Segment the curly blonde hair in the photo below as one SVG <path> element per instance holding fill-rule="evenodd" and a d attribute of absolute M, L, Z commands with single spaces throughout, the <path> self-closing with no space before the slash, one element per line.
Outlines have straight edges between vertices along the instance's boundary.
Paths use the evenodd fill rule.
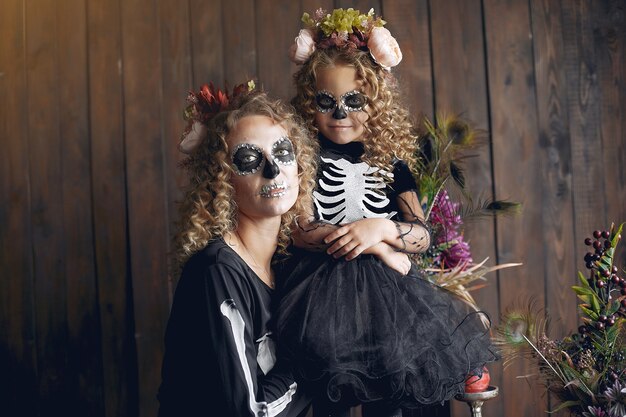
<path fill-rule="evenodd" d="M 316 112 L 316 75 L 318 70 L 340 66 L 355 67 L 358 79 L 363 80 L 365 92 L 368 96 L 368 105 L 365 110 L 369 117 L 365 123 L 364 152 L 362 159 L 370 165 L 390 172 L 393 168 L 394 158 L 404 160 L 412 170 L 416 169 L 417 136 L 413 133 L 413 124 L 408 112 L 398 100 L 399 92 L 396 80 L 390 72 L 385 70 L 373 60 L 368 52 L 352 48 L 329 48 L 316 50 L 294 75 L 294 80 L 297 90 L 296 96 L 292 100 L 292 104 L 307 122 L 309 128 L 316 136 L 318 132 L 313 122 Z"/>
<path fill-rule="evenodd" d="M 208 124 L 208 133 L 200 144 L 183 163 L 189 175 L 189 182 L 184 198 L 179 207 L 180 215 L 178 226 L 179 231 L 176 236 L 176 260 L 179 266 L 193 254 L 203 248 L 211 241 L 237 229 L 237 208 L 233 198 L 234 190 L 230 180 L 234 172 L 230 162 L 229 151 L 226 138 L 240 120 L 247 116 L 259 115 L 269 117 L 285 129 L 294 146 L 298 165 L 299 191 L 297 201 L 289 211 L 282 215 L 278 239 L 279 251 L 284 252 L 288 244 L 292 226 L 300 215 L 308 214 L 312 205 L 311 196 L 315 183 L 317 142 L 311 139 L 310 134 L 292 108 L 278 100 L 271 100 L 264 92 L 254 91 L 232 100 L 228 110 L 218 113 Z"/>

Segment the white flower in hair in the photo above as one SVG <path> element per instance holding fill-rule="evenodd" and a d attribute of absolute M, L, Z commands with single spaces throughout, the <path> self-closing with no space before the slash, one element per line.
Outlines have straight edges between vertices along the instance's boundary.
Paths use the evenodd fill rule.
<path fill-rule="evenodd" d="M 202 123 L 198 121 L 194 121 L 188 130 L 184 132 L 184 133 L 179 144 L 179 151 L 183 153 L 188 154 L 192 152 L 201 142 L 207 134 L 207 127 Z"/>
<path fill-rule="evenodd" d="M 364 51 L 369 51 L 371 56 L 378 65 L 387 70 L 397 65 L 402 60 L 402 53 L 396 40 L 387 29 L 383 28 L 386 22 L 382 18 L 375 15 L 373 8 L 366 14 L 362 14 L 357 10 L 350 8 L 346 9 L 338 8 L 327 14 L 321 9 L 315 12 L 315 17 L 311 17 L 308 13 L 304 13 L 301 20 L 308 27 L 301 30 L 289 52 L 290 59 L 297 64 L 304 64 L 310 57 L 316 49 L 337 48 L 352 48 Z"/>
<path fill-rule="evenodd" d="M 402 59 L 402 53 L 396 39 L 391 34 L 389 30 L 383 27 L 373 27 L 369 35 L 367 45 L 371 55 L 376 62 L 384 68 L 388 69 L 399 64 Z"/>
<path fill-rule="evenodd" d="M 314 37 L 314 30 L 310 28 L 301 29 L 298 36 L 295 39 L 294 43 L 291 47 L 289 53 L 289 57 L 291 61 L 297 64 L 302 64 L 307 61 L 307 60 L 316 49 Z"/>

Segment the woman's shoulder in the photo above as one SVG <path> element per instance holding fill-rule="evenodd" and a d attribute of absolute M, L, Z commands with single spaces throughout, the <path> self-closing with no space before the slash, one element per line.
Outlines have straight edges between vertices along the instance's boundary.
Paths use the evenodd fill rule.
<path fill-rule="evenodd" d="M 176 287 L 177 297 L 185 299 L 208 296 L 222 298 L 231 298 L 236 294 L 240 296 L 244 294 L 249 294 L 255 291 L 255 282 L 242 260 L 221 238 L 210 242 L 201 250 L 188 259 L 184 266 Z"/>
<path fill-rule="evenodd" d="M 243 262 L 239 256 L 225 243 L 223 239 L 219 238 L 209 242 L 204 248 L 194 254 L 186 263 L 183 269 L 182 277 L 207 277 L 217 274 L 221 276 L 227 275 L 237 277 L 245 277 L 246 274 Z"/>
<path fill-rule="evenodd" d="M 221 237 L 209 242 L 204 248 L 194 254 L 188 261 L 186 266 L 196 268 L 215 266 L 238 269 L 242 262 L 240 258 Z"/>

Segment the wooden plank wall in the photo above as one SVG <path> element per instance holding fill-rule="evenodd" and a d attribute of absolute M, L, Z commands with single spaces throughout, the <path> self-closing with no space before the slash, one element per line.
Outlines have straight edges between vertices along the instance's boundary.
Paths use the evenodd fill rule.
<path fill-rule="evenodd" d="M 396 70 L 407 104 L 415 114 L 460 113 L 488 133 L 488 145 L 468 163 L 469 185 L 477 196 L 518 199 L 525 205 L 522 215 L 469 225 L 467 231 L 475 259 L 490 258 L 491 262 L 522 261 L 525 266 L 501 272 L 476 294 L 480 304 L 494 317 L 524 296 L 532 296 L 556 318 L 555 337 L 576 328 L 576 300 L 568 290 L 582 264 L 583 239 L 591 230 L 626 220 L 626 5 L 623 0 L 417 0 L 343 1 L 208 0 L 54 1 L 4 0 L 0 20 L 0 268 L 0 416 L 153 416 L 156 412 L 163 333 L 177 277 L 168 275 L 168 261 L 181 179 L 176 144 L 183 125 L 181 113 L 187 91 L 209 81 L 234 84 L 255 76 L 271 94 L 287 99 L 295 92 L 290 80 L 295 67 L 285 54 L 299 29 L 301 12 L 352 6 L 381 13 L 403 49 L 404 59 Z M 484 416 L 540 416 L 552 406 L 541 388 L 516 377 L 530 372 L 521 362 L 506 370 L 494 365 L 491 376 L 503 393 L 486 406 Z M 452 404 L 451 416 L 469 415 L 462 404 Z M 626 265 L 625 250 L 619 258 Z"/>

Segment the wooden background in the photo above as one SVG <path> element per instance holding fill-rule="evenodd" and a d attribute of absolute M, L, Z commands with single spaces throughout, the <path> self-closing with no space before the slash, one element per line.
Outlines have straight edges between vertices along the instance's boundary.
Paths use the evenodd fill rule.
<path fill-rule="evenodd" d="M 291 76 L 295 68 L 285 54 L 299 29 L 301 12 L 353 6 L 365 12 L 372 7 L 387 20 L 405 55 L 396 71 L 413 112 L 431 115 L 438 111 L 461 113 L 489 133 L 489 145 L 469 163 L 470 185 L 476 194 L 521 200 L 525 208 L 519 217 L 484 221 L 467 229 L 476 260 L 489 255 L 491 262 L 521 261 L 525 266 L 493 276 L 476 297 L 494 317 L 521 297 L 531 295 L 555 317 L 555 337 L 576 327 L 576 300 L 568 287 L 575 282 L 575 271 L 583 268 L 584 238 L 591 230 L 626 220 L 626 2 L 622 0 L 429 0 L 334 1 L 206 0 L 2 0 L 0 19 L 0 361 L 0 416 L 154 416 L 162 352 L 162 339 L 176 277 L 168 276 L 168 256 L 179 183 L 177 143 L 183 124 L 181 113 L 187 91 L 209 81 L 234 84 L 254 76 L 273 94 L 286 99 L 292 95 Z M 522 363 L 505 370 L 492 366 L 492 382 L 501 388 L 501 396 L 486 406 L 484 416 L 542 416 L 551 404 L 540 388 L 518 377 L 529 372 Z M 469 411 L 455 403 L 451 414 L 466 417 Z"/>

